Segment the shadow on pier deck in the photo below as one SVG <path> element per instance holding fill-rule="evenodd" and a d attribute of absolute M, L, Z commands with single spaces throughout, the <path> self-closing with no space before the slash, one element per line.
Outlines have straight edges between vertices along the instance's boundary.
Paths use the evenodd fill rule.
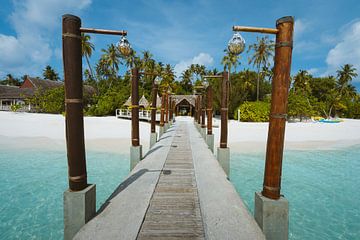
<path fill-rule="evenodd" d="M 168 130 L 146 155 L 144 159 L 134 168 L 127 179 L 118 187 L 99 211 L 96 217 L 86 224 L 73 239 L 160 239 L 265 239 L 264 235 L 253 218 L 249 213 L 216 159 L 191 121 L 184 121 L 180 120 Z"/>

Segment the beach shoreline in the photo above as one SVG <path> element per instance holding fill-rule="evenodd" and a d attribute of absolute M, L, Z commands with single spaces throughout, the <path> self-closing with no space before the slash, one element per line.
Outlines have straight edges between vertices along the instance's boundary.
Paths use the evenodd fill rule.
<path fill-rule="evenodd" d="M 37 149 L 50 149 L 62 151 L 66 151 L 65 134 L 65 116 L 54 114 L 22 113 L 4 112 L 0 112 L 0 145 L 10 149 L 28 148 Z M 360 144 L 360 136 L 356 133 L 360 133 L 360 120 L 344 119 L 344 122 L 335 124 L 307 123 L 286 123 L 284 150 L 326 150 L 349 147 Z M 124 154 L 128 154 L 131 143 L 131 121 L 126 119 L 118 119 L 112 115 L 108 117 L 84 117 L 85 145 L 87 151 L 100 151 Z M 229 125 L 228 144 L 232 153 L 240 153 L 265 152 L 267 139 L 268 123 L 247 123 L 230 120 Z M 145 154 L 149 147 L 150 125 L 148 122 L 140 122 L 140 141 Z M 213 130 L 215 141 L 215 150 L 218 145 L 220 128 L 214 128 Z M 191 117 L 180 118 L 183 121 L 193 121 Z"/>

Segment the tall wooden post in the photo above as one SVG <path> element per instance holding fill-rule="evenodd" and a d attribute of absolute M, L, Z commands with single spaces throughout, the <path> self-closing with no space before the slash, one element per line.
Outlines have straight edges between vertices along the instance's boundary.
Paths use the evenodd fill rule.
<path fill-rule="evenodd" d="M 212 134 L 212 123 L 213 105 L 213 91 L 211 86 L 209 85 L 207 88 L 207 107 L 206 105 L 207 113 L 207 134 L 210 135 Z"/>
<path fill-rule="evenodd" d="M 156 131 L 155 127 L 156 123 L 156 111 L 157 99 L 158 83 L 157 85 L 154 81 L 153 85 L 152 94 L 152 99 L 151 116 L 151 133 L 155 133 Z"/>
<path fill-rule="evenodd" d="M 79 191 L 84 189 L 88 186 L 87 181 L 86 161 L 85 154 L 84 135 L 83 112 L 83 96 L 82 73 L 82 67 L 81 34 L 80 32 L 81 22 L 80 18 L 72 15 L 63 15 L 62 22 L 63 55 L 65 86 L 65 109 L 66 135 L 67 155 L 68 161 L 69 187 L 71 191 Z"/>
<path fill-rule="evenodd" d="M 221 87 L 221 125 L 220 144 L 220 148 L 227 148 L 228 127 L 228 93 L 229 77 L 229 73 L 225 71 L 224 70 L 223 75 Z"/>
<path fill-rule="evenodd" d="M 171 123 L 173 119 L 173 102 L 171 94 L 169 97 L 169 119 Z"/>
<path fill-rule="evenodd" d="M 288 92 L 290 81 L 290 74 L 293 39 L 293 27 L 294 21 L 293 17 L 285 17 L 278 20 L 276 24 L 278 31 L 276 38 L 275 52 L 274 75 L 272 83 L 272 95 L 270 117 L 268 134 L 264 180 L 262 195 L 271 199 L 279 199 L 280 197 L 281 179 L 285 126 L 287 114 Z"/>
<path fill-rule="evenodd" d="M 169 95 L 166 91 L 165 96 L 165 123 L 168 123 L 169 119 Z"/>
<path fill-rule="evenodd" d="M 194 122 L 197 123 L 197 107 L 198 101 L 197 96 L 195 96 L 195 100 L 194 113 Z"/>
<path fill-rule="evenodd" d="M 197 118 L 198 116 L 197 121 L 197 122 L 199 125 L 200 127 L 201 121 L 201 101 L 202 103 L 201 95 L 198 95 L 197 97 L 198 101 L 196 102 L 198 102 L 197 109 Z"/>
<path fill-rule="evenodd" d="M 130 71 L 132 71 L 132 80 L 131 84 L 132 94 L 131 98 L 132 104 L 131 108 L 132 116 L 132 133 L 132 146 L 138 146 L 140 145 L 139 132 L 139 89 L 138 85 L 139 81 L 139 73 L 137 68 L 134 68 Z"/>
<path fill-rule="evenodd" d="M 160 120 L 160 127 L 164 127 L 164 122 L 165 106 L 165 93 L 162 93 L 161 103 L 161 107 Z"/>
<path fill-rule="evenodd" d="M 201 128 L 205 128 L 206 127 L 205 122 L 206 113 L 205 104 L 205 97 L 203 93 L 201 96 Z"/>

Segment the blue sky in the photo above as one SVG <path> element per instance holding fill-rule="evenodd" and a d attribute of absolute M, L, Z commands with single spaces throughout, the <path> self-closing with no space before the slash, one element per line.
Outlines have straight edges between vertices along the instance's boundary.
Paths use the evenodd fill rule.
<path fill-rule="evenodd" d="M 41 76 L 42 69 L 48 64 L 54 67 L 62 77 L 61 22 L 61 15 L 67 13 L 75 14 L 81 17 L 83 26 L 88 27 L 112 29 L 124 29 L 128 31 L 128 38 L 136 52 L 149 50 L 157 61 L 171 64 L 178 73 L 192 63 L 203 64 L 210 68 L 223 69 L 220 63 L 225 47 L 232 34 L 232 25 L 239 25 L 265 27 L 274 27 L 276 19 L 290 15 L 295 17 L 295 37 L 293 54 L 292 73 L 296 73 L 300 69 L 308 70 L 315 76 L 334 75 L 341 65 L 348 63 L 352 64 L 360 71 L 360 0 L 322 0 L 256 1 L 227 0 L 221 1 L 170 1 L 142 1 L 138 0 L 128 1 L 100 0 L 25 0 L 7 1 L 1 0 L 0 12 L 0 79 L 8 73 L 18 77 L 27 74 L 34 76 Z M 101 49 L 119 40 L 117 36 L 91 35 L 96 48 L 91 61 L 95 62 L 101 54 Z M 258 35 L 253 33 L 242 33 L 247 45 L 253 43 Z M 247 64 L 248 56 L 243 53 L 240 68 L 253 68 Z M 360 85 L 360 77 L 355 80 L 358 90 Z"/>

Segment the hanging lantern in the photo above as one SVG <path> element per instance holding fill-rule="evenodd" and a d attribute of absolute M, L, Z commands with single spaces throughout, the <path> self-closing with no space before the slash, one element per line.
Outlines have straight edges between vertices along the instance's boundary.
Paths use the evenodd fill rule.
<path fill-rule="evenodd" d="M 236 31 L 232 37 L 229 42 L 228 45 L 228 49 L 232 54 L 237 55 L 241 54 L 244 51 L 245 47 L 245 41 L 243 37 L 238 33 Z"/>
<path fill-rule="evenodd" d="M 125 36 L 122 36 L 118 44 L 118 48 L 121 54 L 125 56 L 129 56 L 131 54 L 132 48 L 131 50 L 131 46 L 130 44 Z"/>

